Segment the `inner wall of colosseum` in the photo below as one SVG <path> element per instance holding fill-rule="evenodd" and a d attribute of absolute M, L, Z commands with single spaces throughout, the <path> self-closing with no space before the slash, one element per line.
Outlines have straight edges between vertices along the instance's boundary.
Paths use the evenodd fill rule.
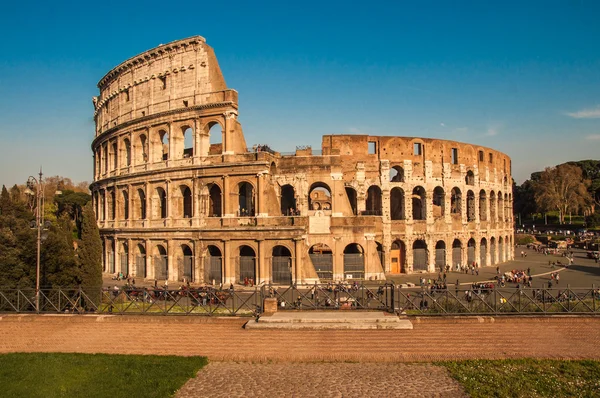
<path fill-rule="evenodd" d="M 90 187 L 104 247 L 104 273 L 122 272 L 139 278 L 224 284 L 244 282 L 285 284 L 347 279 L 381 280 L 390 274 L 439 271 L 440 267 L 473 264 L 491 266 L 514 258 L 511 162 L 506 155 L 492 149 L 453 141 L 424 138 L 353 135 L 324 135 L 320 156 L 309 147 L 298 147 L 294 155 L 283 155 L 264 144 L 248 148 L 238 119 L 238 92 L 227 88 L 214 53 L 202 37 L 198 36 L 163 45 L 136 56 L 114 68 L 98 82 L 99 96 L 94 98 L 96 135 L 91 147 L 94 154 L 94 181 Z"/>

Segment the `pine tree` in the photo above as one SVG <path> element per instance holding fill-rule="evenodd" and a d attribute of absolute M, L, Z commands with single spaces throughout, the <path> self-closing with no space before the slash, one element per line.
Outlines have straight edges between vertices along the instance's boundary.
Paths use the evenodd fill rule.
<path fill-rule="evenodd" d="M 78 251 L 80 267 L 81 267 L 82 287 L 97 288 L 102 287 L 102 243 L 97 225 L 94 211 L 90 201 L 83 209 L 83 216 L 80 241 Z"/>

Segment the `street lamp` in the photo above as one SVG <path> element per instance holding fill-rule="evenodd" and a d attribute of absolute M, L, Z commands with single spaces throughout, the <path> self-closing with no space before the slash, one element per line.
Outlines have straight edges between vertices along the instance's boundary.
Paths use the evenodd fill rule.
<path fill-rule="evenodd" d="M 33 189 L 35 186 L 36 192 L 35 191 L 36 199 L 36 216 L 37 238 L 37 252 L 36 273 L 35 304 L 36 312 L 40 313 L 39 297 L 40 299 L 40 260 L 42 231 L 44 219 L 44 195 L 42 174 L 42 170 L 40 167 L 39 180 L 32 176 L 29 177 L 27 181 L 25 193 L 28 195 L 34 195 Z"/>

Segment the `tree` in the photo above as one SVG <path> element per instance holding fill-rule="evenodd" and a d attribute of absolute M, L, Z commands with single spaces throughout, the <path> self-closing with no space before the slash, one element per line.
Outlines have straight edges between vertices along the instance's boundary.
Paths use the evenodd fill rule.
<path fill-rule="evenodd" d="M 535 200 L 536 204 L 541 208 L 547 210 L 557 210 L 559 213 L 559 221 L 562 225 L 565 215 L 570 211 L 577 211 L 588 206 L 591 202 L 591 198 L 587 190 L 590 183 L 588 180 L 584 180 L 581 168 L 573 165 L 566 164 L 562 164 L 552 168 L 546 168 L 540 175 L 539 180 L 534 182 Z"/>
<path fill-rule="evenodd" d="M 102 243 L 97 225 L 94 210 L 90 201 L 83 209 L 83 215 L 81 233 L 79 244 L 78 253 L 81 270 L 81 282 L 83 287 L 100 287 L 102 284 Z"/>
<path fill-rule="evenodd" d="M 47 237 L 42 246 L 41 259 L 42 267 L 41 286 L 48 288 L 65 287 L 71 287 L 78 286 L 81 282 L 82 275 L 76 256 L 75 258 L 74 242 L 72 234 L 72 223 L 66 215 L 57 220 L 57 224 L 51 226 L 47 232 Z"/>

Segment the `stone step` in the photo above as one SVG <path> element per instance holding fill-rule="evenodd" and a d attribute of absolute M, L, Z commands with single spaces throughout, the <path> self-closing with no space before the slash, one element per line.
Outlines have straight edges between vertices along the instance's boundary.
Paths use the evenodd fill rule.
<path fill-rule="evenodd" d="M 357 329 L 361 330 L 368 329 L 412 329 L 412 323 L 406 318 L 400 318 L 394 315 L 381 312 L 358 312 L 318 311 L 309 312 L 297 311 L 291 312 L 278 312 L 260 317 L 258 323 L 254 320 L 248 322 L 244 327 L 248 329 Z"/>

